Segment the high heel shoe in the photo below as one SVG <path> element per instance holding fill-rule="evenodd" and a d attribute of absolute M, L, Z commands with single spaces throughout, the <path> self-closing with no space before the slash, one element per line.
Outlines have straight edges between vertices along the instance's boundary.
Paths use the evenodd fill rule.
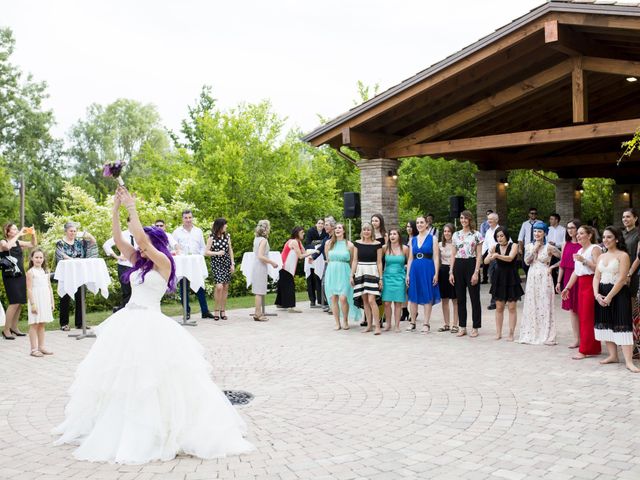
<path fill-rule="evenodd" d="M 11 336 L 7 336 L 4 332 L 3 330 L 2 333 L 2 337 L 6 340 L 15 340 L 15 337 Z"/>
<path fill-rule="evenodd" d="M 15 331 L 12 329 L 10 329 L 10 332 L 16 336 L 20 337 L 27 336 L 25 335 L 27 334 L 16 331 Z"/>

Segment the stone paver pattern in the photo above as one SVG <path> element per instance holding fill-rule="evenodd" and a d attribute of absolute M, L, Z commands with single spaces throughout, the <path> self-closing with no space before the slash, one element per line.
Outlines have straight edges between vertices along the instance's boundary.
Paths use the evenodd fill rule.
<path fill-rule="evenodd" d="M 249 425 L 248 438 L 257 446 L 254 454 L 205 461 L 183 455 L 172 461 L 133 466 L 80 462 L 72 459 L 72 446 L 54 447 L 50 429 L 61 421 L 74 371 L 94 340 L 73 340 L 61 331 L 47 332 L 48 345 L 56 354 L 46 358 L 30 358 L 27 338 L 0 342 L 0 480 L 119 479 L 123 480 L 288 479 L 390 480 L 403 479 L 640 479 L 640 375 L 629 374 L 623 364 L 600 366 L 596 357 L 576 362 L 567 346 L 571 339 L 569 316 L 558 307 L 559 346 L 530 346 L 494 340 L 494 313 L 486 310 L 488 289 L 483 285 L 483 327 L 479 338 L 455 338 L 453 334 L 436 332 L 443 320 L 440 306 L 434 307 L 431 334 L 405 333 L 362 334 L 355 324 L 349 331 L 333 331 L 333 317 L 302 304 L 303 314 L 280 312 L 266 323 L 252 322 L 247 309 L 228 312 L 229 321 L 200 321 L 197 327 L 186 327 L 206 347 L 218 387 L 250 391 L 256 398 L 247 406 L 237 407 Z"/>

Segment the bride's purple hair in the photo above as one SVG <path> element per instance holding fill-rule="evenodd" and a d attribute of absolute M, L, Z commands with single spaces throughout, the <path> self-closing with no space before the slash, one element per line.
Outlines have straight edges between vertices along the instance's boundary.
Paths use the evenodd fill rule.
<path fill-rule="evenodd" d="M 168 238 L 166 234 L 161 228 L 153 227 L 144 227 L 144 231 L 149 238 L 153 246 L 159 251 L 167 256 L 171 265 L 171 273 L 168 281 L 167 292 L 174 292 L 176 288 L 175 262 L 168 248 Z M 143 258 L 138 252 L 136 261 L 132 268 L 123 274 L 121 278 L 124 283 L 130 283 L 130 277 L 136 270 L 141 270 L 143 283 L 147 273 L 153 268 L 154 264 L 152 260 L 148 258 Z"/>

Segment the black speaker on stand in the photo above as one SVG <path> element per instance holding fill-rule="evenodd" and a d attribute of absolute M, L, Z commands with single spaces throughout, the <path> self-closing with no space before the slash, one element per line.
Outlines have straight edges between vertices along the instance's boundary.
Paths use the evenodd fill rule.
<path fill-rule="evenodd" d="M 348 219 L 348 238 L 351 242 L 351 221 L 353 218 L 357 218 L 361 216 L 360 194 L 356 192 L 344 192 L 344 217 Z"/>
<path fill-rule="evenodd" d="M 449 196 L 450 206 L 450 210 L 449 215 L 454 221 L 455 225 L 457 229 L 457 220 L 459 217 L 461 212 L 465 210 L 464 200 L 464 196 Z"/>

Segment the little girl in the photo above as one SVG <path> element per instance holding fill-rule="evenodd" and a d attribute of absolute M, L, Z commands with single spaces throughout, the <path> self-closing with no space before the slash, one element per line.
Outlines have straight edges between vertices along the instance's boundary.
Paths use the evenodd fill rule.
<path fill-rule="evenodd" d="M 28 301 L 28 317 L 29 331 L 28 331 L 31 347 L 31 356 L 38 357 L 45 355 L 50 355 L 54 352 L 47 350 L 44 346 L 45 323 L 53 322 L 53 313 L 54 306 L 53 295 L 46 263 L 45 255 L 41 249 L 34 249 L 30 256 L 29 268 L 26 274 L 27 291 Z"/>

